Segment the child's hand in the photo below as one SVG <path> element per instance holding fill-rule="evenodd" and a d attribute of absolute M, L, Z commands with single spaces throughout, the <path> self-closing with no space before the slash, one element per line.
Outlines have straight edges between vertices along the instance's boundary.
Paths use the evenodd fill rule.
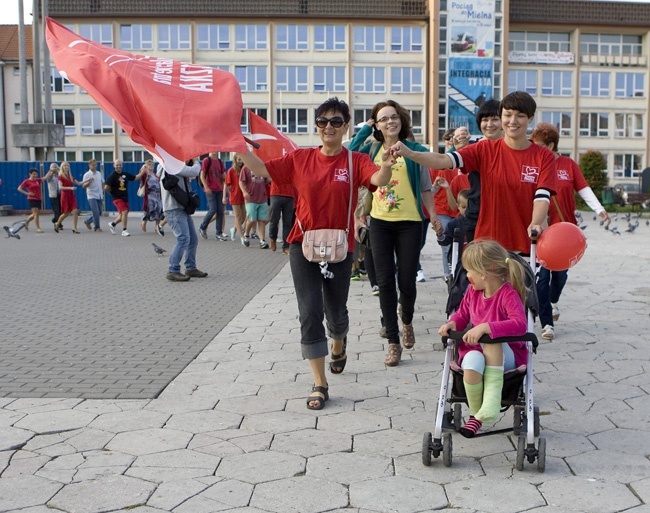
<path fill-rule="evenodd" d="M 485 322 L 474 327 L 465 333 L 463 337 L 464 342 L 471 345 L 475 345 L 479 343 L 479 340 L 483 335 L 488 334 L 489 336 L 490 332 L 489 325 Z"/>
<path fill-rule="evenodd" d="M 448 336 L 450 330 L 455 331 L 456 329 L 456 324 L 454 321 L 450 321 L 439 327 L 438 334 L 442 336 Z"/>
<path fill-rule="evenodd" d="M 437 177 L 434 182 L 434 185 L 439 188 L 448 189 L 450 186 L 448 182 L 445 178 L 441 177 Z"/>

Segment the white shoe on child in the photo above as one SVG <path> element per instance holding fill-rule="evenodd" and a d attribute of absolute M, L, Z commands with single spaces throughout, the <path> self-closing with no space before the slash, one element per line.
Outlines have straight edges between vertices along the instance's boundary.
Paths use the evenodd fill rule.
<path fill-rule="evenodd" d="M 560 316 L 560 312 L 558 307 L 557 304 L 555 304 L 551 303 L 552 309 L 552 317 L 554 321 L 558 321 Z"/>
<path fill-rule="evenodd" d="M 542 330 L 541 337 L 547 340 L 553 340 L 554 338 L 554 327 L 549 325 L 545 325 Z"/>

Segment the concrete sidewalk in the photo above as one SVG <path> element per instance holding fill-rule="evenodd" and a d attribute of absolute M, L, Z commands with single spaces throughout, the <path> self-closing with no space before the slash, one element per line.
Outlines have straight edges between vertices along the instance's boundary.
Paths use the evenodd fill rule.
<path fill-rule="evenodd" d="M 130 512 L 142 513 L 275 512 L 425 512 L 434 511 L 515 513 L 616 512 L 650 513 L 650 354 L 647 349 L 650 306 L 650 229 L 643 220 L 634 234 L 611 235 L 585 214 L 589 244 L 586 256 L 571 272 L 561 301 L 555 341 L 541 343 L 535 361 L 535 398 L 541 412 L 542 435 L 547 439 L 546 473 L 527 463 L 524 472 L 515 471 L 516 438 L 503 434 L 470 441 L 454 434 L 454 464 L 447 469 L 438 458 L 429 468 L 421 464 L 422 434 L 433 430 L 443 354 L 436 328 L 444 321 L 445 287 L 439 278 L 419 284 L 414 324 L 417 343 L 413 351 L 404 351 L 402 364 L 394 368 L 384 367 L 385 340 L 378 337 L 378 298 L 371 296 L 368 281 L 352 282 L 348 305 L 351 319 L 347 367 L 342 375 L 329 375 L 331 399 L 320 412 L 308 411 L 304 403 L 312 382 L 308 364 L 300 358 L 297 309 L 288 265 L 281 270 L 170 384 L 156 399 L 0 398 L 0 512 L 48 513 L 54 510 L 71 513 Z M 439 249 L 430 241 L 424 251 L 423 266 L 428 276 L 439 268 Z M 511 411 L 497 425 L 501 428 L 512 423 Z M 623 233 L 626 222 L 615 222 Z"/>

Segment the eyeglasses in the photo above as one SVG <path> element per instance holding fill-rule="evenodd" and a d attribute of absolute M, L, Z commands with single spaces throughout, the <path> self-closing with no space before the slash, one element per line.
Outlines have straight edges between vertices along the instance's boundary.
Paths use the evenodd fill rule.
<path fill-rule="evenodd" d="M 316 119 L 316 126 L 319 128 L 325 128 L 329 123 L 332 127 L 336 128 L 340 128 L 345 123 L 344 119 L 339 116 L 336 116 L 331 118 L 320 117 Z"/>
<path fill-rule="evenodd" d="M 385 123 L 389 121 L 395 121 L 393 122 L 400 120 L 400 116 L 397 114 L 395 114 L 390 116 L 385 116 L 377 120 L 378 123 Z"/>

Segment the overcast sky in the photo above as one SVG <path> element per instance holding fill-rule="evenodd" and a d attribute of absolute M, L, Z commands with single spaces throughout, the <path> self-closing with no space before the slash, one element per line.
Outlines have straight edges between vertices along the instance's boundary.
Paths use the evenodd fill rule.
<path fill-rule="evenodd" d="M 0 24 L 18 24 L 18 0 L 0 0 Z M 25 24 L 31 24 L 32 0 L 23 0 L 25 19 Z M 650 0 L 592 0 L 595 1 L 609 1 L 635 3 L 650 3 Z"/>

